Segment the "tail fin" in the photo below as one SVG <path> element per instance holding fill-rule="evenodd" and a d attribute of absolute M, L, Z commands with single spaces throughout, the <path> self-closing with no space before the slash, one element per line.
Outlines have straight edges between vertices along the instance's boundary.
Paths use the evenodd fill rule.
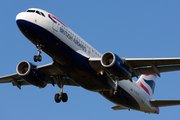
<path fill-rule="evenodd" d="M 158 74 L 153 73 L 155 74 L 145 74 L 141 75 L 141 76 L 137 82 L 137 84 L 138 84 L 148 93 L 151 98 L 152 99 L 154 91 L 156 81 L 157 75 Z"/>

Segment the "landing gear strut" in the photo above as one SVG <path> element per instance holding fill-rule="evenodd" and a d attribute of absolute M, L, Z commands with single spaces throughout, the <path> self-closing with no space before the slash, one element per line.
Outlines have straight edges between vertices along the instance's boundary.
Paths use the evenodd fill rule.
<path fill-rule="evenodd" d="M 42 56 L 40 55 L 43 47 L 44 47 L 43 44 L 39 44 L 39 43 L 35 46 L 37 47 L 38 55 L 36 55 L 34 56 L 34 60 L 35 62 L 39 61 L 39 63 L 42 59 Z"/>
<path fill-rule="evenodd" d="M 118 77 L 115 76 L 114 80 L 113 78 L 112 78 L 110 73 L 107 71 L 105 71 L 106 73 L 112 81 L 114 84 L 114 88 L 111 88 L 109 92 L 110 92 L 110 96 L 113 97 L 117 96 L 119 94 L 118 91 Z"/>
<path fill-rule="evenodd" d="M 118 87 L 116 86 L 118 86 L 117 82 L 119 81 L 115 80 L 116 81 L 113 80 L 115 86 L 113 87 L 115 88 L 111 88 L 110 91 L 110 96 L 113 97 L 117 96 L 118 94 Z"/>
<path fill-rule="evenodd" d="M 68 98 L 68 95 L 65 93 L 63 93 L 63 88 L 66 77 L 62 78 L 64 77 L 58 76 L 57 77 L 53 77 L 56 83 L 60 90 L 60 93 L 55 94 L 54 98 L 56 103 L 57 103 L 61 102 L 62 99 L 62 103 L 63 102 L 67 102 Z"/>

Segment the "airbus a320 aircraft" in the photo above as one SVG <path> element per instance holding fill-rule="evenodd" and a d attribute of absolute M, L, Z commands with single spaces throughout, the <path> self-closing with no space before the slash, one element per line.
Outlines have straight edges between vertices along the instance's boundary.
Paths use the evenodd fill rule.
<path fill-rule="evenodd" d="M 55 95 L 55 100 L 58 104 L 60 101 L 65 102 L 68 100 L 68 96 L 63 90 L 64 85 L 80 86 L 86 89 L 91 91 L 98 92 L 110 101 L 118 105 L 111 108 L 115 110 L 127 109 L 131 109 L 141 111 L 148 113 L 154 113 L 159 114 L 159 107 L 175 105 L 180 105 L 180 100 L 152 100 L 157 76 L 160 76 L 160 72 L 164 72 L 180 70 L 180 58 L 133 58 L 122 58 L 115 54 L 111 52 L 107 52 L 103 54 L 100 53 L 94 48 L 85 41 L 62 22 L 51 14 L 41 9 L 32 8 L 24 12 L 19 13 L 16 17 L 16 21 L 17 25 L 22 33 L 37 47 L 38 51 L 38 55 L 34 55 L 34 61 L 37 62 L 42 60 L 41 53 L 43 51 L 47 54 L 53 59 L 52 63 L 42 66 L 38 66 L 27 61 L 20 62 L 17 66 L 17 73 L 8 76 L 0 77 L 0 83 L 8 83 L 12 82 L 13 86 L 17 86 L 20 90 L 22 85 L 32 85 L 36 86 L 40 88 L 44 88 L 48 84 L 57 85 L 61 91 Z M 140 76 L 137 82 L 133 81 L 131 78 Z"/>

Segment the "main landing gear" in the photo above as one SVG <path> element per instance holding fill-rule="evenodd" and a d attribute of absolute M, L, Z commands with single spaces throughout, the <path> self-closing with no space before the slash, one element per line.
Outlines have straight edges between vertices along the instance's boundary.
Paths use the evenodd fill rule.
<path fill-rule="evenodd" d="M 63 93 L 63 88 L 66 77 L 56 76 L 58 77 L 53 77 L 56 83 L 60 90 L 60 93 L 55 94 L 54 98 L 56 103 L 59 103 L 62 99 L 62 102 L 67 102 L 68 98 L 68 95 L 65 93 Z"/>
<path fill-rule="evenodd" d="M 115 88 L 111 88 L 109 92 L 111 97 L 114 97 L 118 95 L 119 94 L 118 91 L 118 87 L 116 86 L 118 86 L 117 82 L 119 81 L 115 80 L 116 81 L 113 80 L 115 86 L 113 87 Z"/>
<path fill-rule="evenodd" d="M 120 95 L 120 90 L 118 88 L 118 77 L 114 76 L 113 75 L 114 79 L 113 79 L 111 74 L 107 71 L 105 71 L 108 76 L 112 81 L 114 83 L 114 87 L 112 87 L 109 92 L 109 93 L 112 98 Z"/>
<path fill-rule="evenodd" d="M 39 61 L 39 63 L 42 59 L 42 56 L 40 55 L 43 47 L 45 46 L 43 44 L 39 44 L 39 43 L 35 46 L 37 47 L 38 55 L 36 55 L 34 56 L 34 60 L 35 62 Z"/>

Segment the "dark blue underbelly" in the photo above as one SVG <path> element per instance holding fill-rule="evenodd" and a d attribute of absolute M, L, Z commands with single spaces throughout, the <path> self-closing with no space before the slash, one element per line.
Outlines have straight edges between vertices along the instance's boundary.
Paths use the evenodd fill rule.
<path fill-rule="evenodd" d="M 44 45 L 45 47 L 41 49 L 50 56 L 53 60 L 55 65 L 57 65 L 62 71 L 68 75 L 76 82 L 81 86 L 86 89 L 93 91 L 97 91 L 105 89 L 110 89 L 110 86 L 106 79 L 101 76 L 97 75 L 97 74 L 90 66 L 87 58 L 76 52 L 71 48 L 67 45 L 61 40 L 50 32 L 43 28 L 33 23 L 26 21 L 22 20 L 18 20 L 17 23 L 19 28 L 24 35 L 35 45 L 38 43 L 40 43 Z"/>

